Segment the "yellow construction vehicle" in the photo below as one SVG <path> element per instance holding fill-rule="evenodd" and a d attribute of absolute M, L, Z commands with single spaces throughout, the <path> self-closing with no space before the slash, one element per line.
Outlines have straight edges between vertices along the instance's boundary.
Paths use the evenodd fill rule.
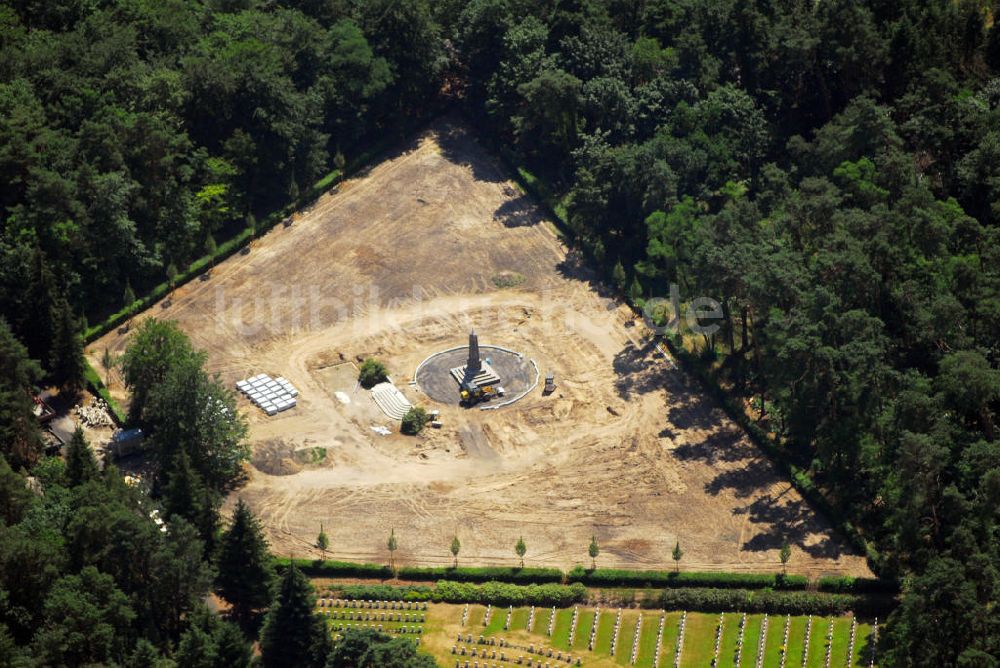
<path fill-rule="evenodd" d="M 469 381 L 462 383 L 460 387 L 460 395 L 462 404 L 470 406 L 482 401 L 487 401 L 496 396 L 497 392 L 493 386 L 480 386 L 473 382 Z"/>

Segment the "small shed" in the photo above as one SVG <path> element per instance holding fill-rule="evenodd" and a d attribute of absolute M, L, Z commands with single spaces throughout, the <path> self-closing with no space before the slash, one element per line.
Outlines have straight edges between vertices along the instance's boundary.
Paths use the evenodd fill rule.
<path fill-rule="evenodd" d="M 144 441 L 144 434 L 141 428 L 132 428 L 134 429 L 119 430 L 112 436 L 107 446 L 107 450 L 113 457 L 118 458 L 128 456 L 142 449 Z"/>

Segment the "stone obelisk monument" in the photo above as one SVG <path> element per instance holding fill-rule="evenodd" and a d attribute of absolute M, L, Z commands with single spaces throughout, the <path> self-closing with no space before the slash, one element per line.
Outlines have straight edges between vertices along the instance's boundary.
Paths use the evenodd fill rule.
<path fill-rule="evenodd" d="M 482 367 L 479 348 L 478 337 L 474 329 L 470 331 L 469 340 L 469 355 L 466 367 L 466 377 L 473 378 L 481 371 Z"/>

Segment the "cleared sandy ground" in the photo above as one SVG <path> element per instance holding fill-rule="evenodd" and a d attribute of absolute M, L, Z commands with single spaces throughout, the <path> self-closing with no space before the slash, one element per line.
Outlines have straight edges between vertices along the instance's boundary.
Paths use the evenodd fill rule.
<path fill-rule="evenodd" d="M 298 407 L 269 419 L 241 398 L 255 450 L 250 482 L 238 492 L 261 515 L 276 553 L 319 557 L 313 546 L 321 521 L 331 539 L 330 558 L 385 560 L 388 531 L 395 527 L 401 563 L 450 563 L 449 544 L 454 533 L 462 539 L 462 563 L 516 563 L 513 546 L 523 534 L 529 564 L 567 567 L 586 562 L 591 534 L 599 539 L 603 566 L 667 567 L 675 540 L 682 544 L 686 569 L 766 570 L 779 568 L 778 548 L 786 535 L 794 547 L 789 569 L 805 573 L 868 573 L 864 561 L 800 497 L 744 435 L 650 344 L 642 330 L 565 249 L 530 200 L 522 195 L 456 117 L 438 120 L 412 144 L 320 200 L 289 228 L 277 228 L 258 241 L 249 255 L 238 255 L 216 268 L 210 280 L 179 288 L 170 304 L 153 306 L 143 317 L 174 318 L 209 355 L 209 367 L 229 383 L 261 371 L 289 378 L 302 391 Z M 461 344 L 474 325 L 482 342 L 519 350 L 557 377 L 558 391 L 545 398 L 540 388 L 512 407 L 489 412 L 435 404 L 410 384 L 416 365 L 430 353 Z M 371 354 L 387 362 L 394 382 L 412 402 L 441 410 L 444 426 L 415 437 L 376 435 L 371 426 L 392 426 L 354 381 L 356 361 Z M 103 347 L 121 350 L 128 335 L 113 332 L 89 347 L 96 366 Z"/>

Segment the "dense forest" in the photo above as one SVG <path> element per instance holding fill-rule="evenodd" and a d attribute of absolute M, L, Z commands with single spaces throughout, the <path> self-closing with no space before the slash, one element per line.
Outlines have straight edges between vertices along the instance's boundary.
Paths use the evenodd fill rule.
<path fill-rule="evenodd" d="M 7 0 L 0 9 L 0 421 L 0 659 L 4 665 L 155 665 L 198 655 L 202 665 L 246 665 L 254 615 L 277 595 L 261 638 L 310 595 L 293 568 L 277 587 L 266 567 L 247 575 L 258 587 L 236 625 L 205 614 L 199 601 L 213 584 L 218 591 L 239 555 L 264 553 L 253 518 L 242 508 L 220 536 L 215 511 L 241 457 L 239 420 L 209 434 L 221 447 L 218 459 L 194 460 L 183 445 L 207 436 L 157 421 L 156 395 L 133 415 L 172 445 L 158 486 L 172 530 L 163 534 L 147 521 L 149 499 L 122 484 L 113 471 L 97 474 L 78 446 L 64 466 L 41 455 L 26 388 L 41 381 L 80 385 L 80 331 L 216 246 L 299 196 L 319 179 L 445 103 L 457 103 L 512 165 L 525 167 L 544 185 L 574 247 L 637 307 L 679 285 L 682 297 L 712 296 L 722 304 L 719 334 L 688 341 L 721 386 L 744 405 L 869 541 L 872 568 L 903 588 L 879 657 L 884 666 L 1000 666 L 1000 433 L 1000 23 L 1000 3 L 981 0 L 445 0 L 438 2 L 379 0 Z M 201 369 L 201 360 L 165 326 L 152 350 L 170 361 L 157 372 L 201 399 L 219 391 Z M 363 665 L 305 639 L 301 665 Z"/>

